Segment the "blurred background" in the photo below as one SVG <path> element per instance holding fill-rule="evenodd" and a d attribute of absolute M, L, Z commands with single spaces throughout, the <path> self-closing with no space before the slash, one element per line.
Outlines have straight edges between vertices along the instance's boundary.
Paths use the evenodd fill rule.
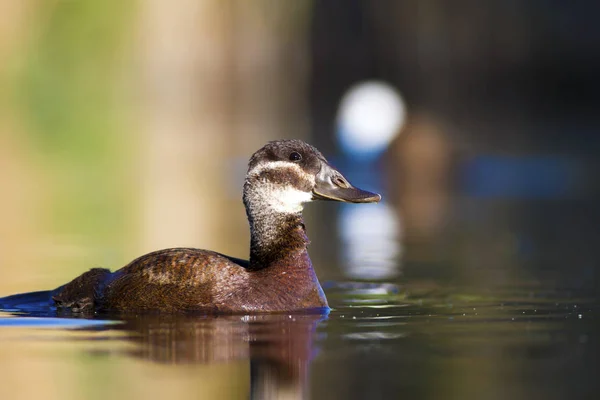
<path fill-rule="evenodd" d="M 542 297 L 598 299 L 600 293 L 599 164 L 600 25 L 597 21 L 600 2 L 490 0 L 315 1 L 233 0 L 128 1 L 4 0 L 0 4 L 0 294 L 55 288 L 91 267 L 119 268 L 139 255 L 165 247 L 194 246 L 244 258 L 248 256 L 249 234 L 241 193 L 248 157 L 270 139 L 301 138 L 315 145 L 356 185 L 384 194 L 382 204 L 353 206 L 325 203 L 309 205 L 305 213 L 313 262 L 326 289 L 346 281 L 389 283 L 413 290 L 454 288 L 460 293 Z M 387 348 L 371 342 L 354 348 L 351 359 L 326 354 L 313 368 L 314 384 L 322 393 L 373 394 L 386 375 L 402 368 L 405 380 L 386 380 L 416 393 L 437 393 L 429 375 L 413 367 L 431 348 L 430 336 L 420 335 L 421 354 L 409 340 L 397 344 L 408 358 L 390 355 Z M 529 398 L 546 385 L 540 383 L 520 392 L 521 397 L 505 397 L 503 376 L 488 361 L 456 363 L 451 359 L 439 393 L 452 386 L 458 394 L 491 386 L 499 398 Z M 574 346 L 555 350 L 593 385 L 597 359 L 585 344 L 597 336 L 572 336 Z M 523 373 L 509 363 L 511 343 L 494 353 L 477 341 L 468 354 L 484 354 L 518 382 Z M 12 379 L 27 389 L 32 365 L 18 354 L 13 358 L 22 361 Z M 559 358 L 543 381 L 567 364 Z M 479 387 L 467 378 L 476 376 Z"/>
<path fill-rule="evenodd" d="M 313 258 L 324 279 L 448 278 L 484 285 L 500 285 L 515 277 L 533 282 L 550 279 L 557 284 L 586 291 L 598 289 L 598 179 L 598 78 L 600 32 L 594 16 L 599 7 L 591 3 L 499 1 L 293 1 L 181 1 L 176 8 L 157 0 L 114 2 L 4 0 L 0 6 L 0 221 L 0 293 L 53 287 L 92 266 L 120 267 L 141 253 L 168 246 L 196 246 L 245 258 L 248 252 L 247 224 L 240 197 L 247 158 L 268 140 L 298 137 L 314 144 L 355 182 L 385 194 L 382 206 L 348 208 L 330 204 L 310 205 L 307 215 Z"/>

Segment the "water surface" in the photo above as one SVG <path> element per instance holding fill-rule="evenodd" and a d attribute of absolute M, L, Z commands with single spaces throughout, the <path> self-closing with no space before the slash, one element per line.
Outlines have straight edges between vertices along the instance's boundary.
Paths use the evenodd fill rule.
<path fill-rule="evenodd" d="M 594 398 L 599 386 L 597 375 L 600 354 L 597 304 L 593 300 L 575 297 L 567 292 L 515 287 L 486 292 L 421 284 L 370 284 L 351 282 L 339 282 L 326 285 L 333 308 L 329 315 L 282 314 L 245 316 L 159 315 L 99 315 L 92 319 L 56 317 L 56 312 L 0 313 L 0 362 L 2 367 L 0 398 L 122 399 L 139 398 L 304 398 L 327 399 L 376 398 L 469 399 Z"/>

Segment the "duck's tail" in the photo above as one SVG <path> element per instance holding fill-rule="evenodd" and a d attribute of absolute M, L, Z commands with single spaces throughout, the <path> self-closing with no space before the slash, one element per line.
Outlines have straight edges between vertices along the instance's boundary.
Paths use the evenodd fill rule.
<path fill-rule="evenodd" d="M 111 276 L 111 272 L 107 269 L 99 268 L 93 268 L 68 283 L 53 290 L 39 291 L 12 295 L 0 299 L 0 311 L 10 311 L 41 312 L 58 308 L 62 309 L 68 308 L 74 311 L 82 311 L 86 309 L 90 309 L 94 306 L 103 283 Z"/>
<path fill-rule="evenodd" d="M 52 297 L 55 290 L 47 290 L 45 291 L 41 291 L 18 294 L 0 298 L 0 310 L 8 311 L 19 310 L 24 310 L 34 308 L 47 307 L 53 304 Z"/>

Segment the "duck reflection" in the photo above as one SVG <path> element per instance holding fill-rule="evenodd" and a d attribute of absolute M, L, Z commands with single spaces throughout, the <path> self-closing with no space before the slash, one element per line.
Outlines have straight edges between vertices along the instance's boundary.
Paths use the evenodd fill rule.
<path fill-rule="evenodd" d="M 147 315 L 125 320 L 119 328 L 127 333 L 128 340 L 136 344 L 130 355 L 159 363 L 180 364 L 215 364 L 248 360 L 250 364 L 251 398 L 307 398 L 309 364 L 316 353 L 315 336 L 317 324 L 326 319 L 327 315 L 315 314 L 283 314 L 276 315 L 215 316 Z"/>

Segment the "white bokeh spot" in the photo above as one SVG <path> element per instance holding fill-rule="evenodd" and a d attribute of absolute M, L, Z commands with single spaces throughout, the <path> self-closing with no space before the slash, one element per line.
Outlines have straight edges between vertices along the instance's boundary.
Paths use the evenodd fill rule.
<path fill-rule="evenodd" d="M 389 84 L 377 81 L 366 81 L 351 87 L 342 99 L 338 113 L 337 122 L 337 132 L 339 139 L 346 151 L 361 154 L 378 153 L 384 150 L 400 131 L 405 122 L 406 112 L 405 104 L 399 93 Z"/>

